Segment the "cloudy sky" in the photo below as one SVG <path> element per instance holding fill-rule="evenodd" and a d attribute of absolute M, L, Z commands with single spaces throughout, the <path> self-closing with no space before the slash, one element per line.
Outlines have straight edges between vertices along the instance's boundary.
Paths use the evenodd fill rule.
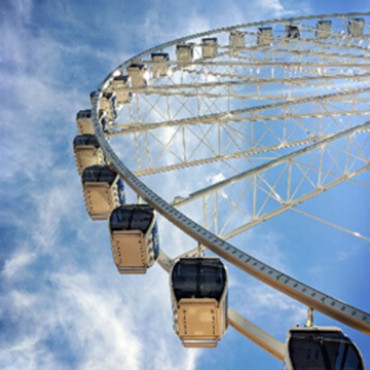
<path fill-rule="evenodd" d="M 181 36 L 218 27 L 279 17 L 369 10 L 367 1 L 322 1 L 255 0 L 251 1 L 171 1 L 167 0 L 137 1 L 82 1 L 4 0 L 0 12 L 0 67 L 2 134 L 0 138 L 1 155 L 0 262 L 0 367 L 4 369 L 221 369 L 247 368 L 254 369 L 282 369 L 281 363 L 230 328 L 216 350 L 185 350 L 173 332 L 167 274 L 158 266 L 153 267 L 146 276 L 119 276 L 112 261 L 108 231 L 105 223 L 93 223 L 86 213 L 79 178 L 76 172 L 71 143 L 76 133 L 75 112 L 89 107 L 89 95 L 112 69 L 133 55 L 150 47 Z M 312 228 L 316 247 L 298 257 L 288 252 L 303 243 L 299 231 L 299 217 L 295 214 L 283 214 L 277 224 L 253 230 L 249 236 L 259 248 L 249 253 L 330 294 L 367 311 L 370 305 L 367 262 L 370 256 L 368 243 L 345 236 L 335 239 L 322 225 L 316 228 L 316 221 L 305 219 L 305 228 Z M 306 308 L 292 300 L 235 272 L 231 281 L 230 300 L 232 305 L 248 318 L 284 342 L 286 330 L 297 322 L 304 322 Z M 322 209 L 321 217 L 348 212 L 348 222 L 355 220 L 362 233 L 369 236 L 368 221 L 370 214 L 364 204 L 370 199 L 363 189 L 350 184 L 327 193 L 327 204 L 336 204 L 334 210 Z M 354 338 L 368 362 L 370 358 L 369 337 L 345 327 L 345 331 Z M 181 239 L 174 229 L 170 235 L 161 235 L 161 242 L 168 245 Z M 323 325 L 339 324 L 318 314 L 315 321 Z M 307 210 L 316 210 L 320 205 L 320 200 L 313 200 Z M 326 249 L 335 240 L 337 248 Z M 369 183 L 368 174 L 360 180 Z M 305 269 L 302 260 L 308 261 Z"/>

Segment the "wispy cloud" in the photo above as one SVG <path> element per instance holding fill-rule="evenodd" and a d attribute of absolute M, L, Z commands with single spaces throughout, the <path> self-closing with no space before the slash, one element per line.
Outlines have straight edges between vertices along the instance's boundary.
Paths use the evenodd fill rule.
<path fill-rule="evenodd" d="M 33 262 L 37 256 L 35 253 L 28 250 L 17 250 L 10 258 L 5 261 L 4 267 L 2 272 L 5 278 L 13 280 L 13 278 L 17 276 L 20 272 L 25 270 L 29 264 Z"/>

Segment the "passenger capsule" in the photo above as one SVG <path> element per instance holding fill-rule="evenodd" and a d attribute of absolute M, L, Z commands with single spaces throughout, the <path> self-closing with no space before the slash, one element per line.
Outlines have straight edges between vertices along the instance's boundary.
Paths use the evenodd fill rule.
<path fill-rule="evenodd" d="M 88 134 L 94 134 L 94 130 L 91 117 L 91 109 L 86 109 L 88 110 L 82 110 L 77 113 L 76 118 L 77 125 L 79 134 L 81 135 Z"/>
<path fill-rule="evenodd" d="M 109 222 L 112 249 L 114 261 L 120 273 L 146 273 L 147 268 L 153 265 L 159 254 L 159 241 L 157 224 L 154 209 L 148 205 L 121 205 L 112 212 Z"/>
<path fill-rule="evenodd" d="M 261 46 L 267 46 L 271 45 L 272 37 L 272 27 L 261 27 L 258 29 L 257 40 L 257 44 Z"/>
<path fill-rule="evenodd" d="M 317 327 L 297 327 L 290 330 L 287 337 L 287 346 L 285 368 L 287 370 L 310 369 L 320 369 L 361 370 L 365 369 L 364 361 L 360 352 L 356 345 L 344 334 L 341 329 L 334 327 Z"/>
<path fill-rule="evenodd" d="M 114 170 L 107 166 L 99 166 L 95 165 L 84 169 L 82 176 L 83 191 L 87 210 L 90 216 L 94 220 L 99 220 L 108 219 L 112 211 L 117 207 L 125 202 L 125 197 L 123 181 Z"/>
<path fill-rule="evenodd" d="M 99 102 L 99 110 L 101 110 L 105 112 L 108 120 L 111 121 L 115 120 L 117 117 L 117 105 L 116 96 L 115 92 L 103 92 Z M 90 94 L 90 101 L 93 106 L 93 104 L 94 98 L 96 93 L 97 92 L 93 91 Z"/>
<path fill-rule="evenodd" d="M 363 35 L 363 33 L 365 22 L 363 18 L 352 18 L 348 20 L 348 27 L 347 25 L 348 34 L 353 37 L 358 37 Z"/>
<path fill-rule="evenodd" d="M 300 32 L 298 26 L 294 25 L 286 25 L 285 30 L 285 34 L 286 38 L 291 39 L 300 39 Z"/>
<path fill-rule="evenodd" d="M 76 118 L 77 125 L 78 131 L 80 135 L 89 134 L 94 136 L 95 132 L 92 121 L 92 116 L 91 109 L 86 109 L 88 110 L 82 110 L 77 113 Z M 99 118 L 101 121 L 103 128 L 103 130 L 105 130 L 106 122 L 106 115 L 104 111 L 100 110 L 99 111 Z"/>
<path fill-rule="evenodd" d="M 171 296 L 174 314 L 174 324 L 175 330 L 185 347 L 216 347 L 218 342 L 225 332 L 228 324 L 227 311 L 227 271 L 220 259 L 216 258 L 202 257 L 204 258 L 181 258 L 173 265 L 170 275 Z"/>
<path fill-rule="evenodd" d="M 154 77 L 157 77 L 166 76 L 168 72 L 168 68 L 169 54 L 167 53 L 153 53 L 151 54 L 152 62 L 152 70 Z"/>
<path fill-rule="evenodd" d="M 232 31 L 230 34 L 230 48 L 233 49 L 240 49 L 245 47 L 245 36 L 244 32 L 238 31 Z"/>
<path fill-rule="evenodd" d="M 144 87 L 148 84 L 147 83 L 145 76 L 146 69 L 144 64 L 138 63 L 134 63 L 127 67 L 127 72 L 131 82 L 131 86 L 135 88 Z"/>
<path fill-rule="evenodd" d="M 73 147 L 74 153 L 77 169 L 79 174 L 81 174 L 85 168 L 95 165 L 104 165 L 105 161 L 104 153 L 100 147 L 98 142 L 95 136 L 90 134 L 85 134 L 76 136 L 73 141 Z"/>
<path fill-rule="evenodd" d="M 121 106 L 130 102 L 131 100 L 132 94 L 129 90 L 128 81 L 128 76 L 126 75 L 120 75 L 115 77 L 114 77 L 110 84 L 109 88 L 109 92 L 115 92 L 116 96 L 116 102 L 118 106 Z"/>
<path fill-rule="evenodd" d="M 332 27 L 332 21 L 330 20 L 319 20 L 317 23 L 315 36 L 320 39 L 324 38 L 328 38 L 330 36 Z"/>
<path fill-rule="evenodd" d="M 201 47 L 202 45 L 202 58 L 213 58 L 216 56 L 217 52 L 217 38 L 215 37 L 210 37 L 208 38 L 204 38 L 203 37 Z"/>
<path fill-rule="evenodd" d="M 193 59 L 194 44 L 190 43 L 185 43 L 183 44 L 177 44 L 176 47 L 176 52 L 177 60 L 180 65 L 186 65 L 191 63 Z"/>

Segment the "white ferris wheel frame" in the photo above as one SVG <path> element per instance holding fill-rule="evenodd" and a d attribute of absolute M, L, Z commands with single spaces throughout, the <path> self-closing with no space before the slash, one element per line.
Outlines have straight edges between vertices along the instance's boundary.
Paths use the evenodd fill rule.
<path fill-rule="evenodd" d="M 106 139 L 106 135 L 102 130 L 99 114 L 99 103 L 104 90 L 113 79 L 117 70 L 125 70 L 131 63 L 139 61 L 150 54 L 193 39 L 223 32 L 229 32 L 255 26 L 265 26 L 278 23 L 287 24 L 303 20 L 333 18 L 340 17 L 344 19 L 357 16 L 369 16 L 369 12 L 363 13 L 332 14 L 316 16 L 288 18 L 277 20 L 250 23 L 203 32 L 174 40 L 150 49 L 131 58 L 112 71 L 100 85 L 93 98 L 92 119 L 95 133 L 99 143 L 111 165 L 129 186 L 135 192 L 165 218 L 192 238 L 198 243 L 244 271 L 286 295 L 345 324 L 370 335 L 370 314 L 326 294 L 297 280 L 253 257 L 226 241 L 227 238 L 221 238 L 194 221 L 158 195 L 138 178 L 123 162 L 114 151 Z M 298 143 L 306 146 L 262 165 L 238 174 L 233 177 L 199 191 L 179 201 L 185 203 L 212 191 L 217 188 L 242 178 L 264 171 L 303 153 L 323 148 L 338 139 L 355 135 L 370 130 L 370 120 L 362 124 L 352 127 L 314 142 Z M 228 313 L 230 325 L 283 362 L 285 354 L 285 345 L 247 320 L 230 308 Z M 329 184 L 318 188 L 313 192 L 273 212 L 266 219 L 270 218 L 349 179 L 358 174 L 369 169 L 370 160 L 365 165 L 352 173 L 341 177 Z M 319 100 L 370 92 L 370 86 L 352 91 L 342 91 L 325 95 L 301 98 L 302 102 Z M 161 250 L 158 262 L 168 272 L 174 262 Z M 211 114 L 201 120 L 216 121 L 221 118 L 222 114 Z M 272 108 L 297 103 L 296 99 L 293 103 L 288 101 L 272 103 Z M 135 127 L 126 127 L 127 131 L 146 130 L 145 125 L 139 124 Z M 165 124 L 177 125 L 183 124 L 185 120 L 180 120 Z M 146 88 L 131 89 L 135 92 L 141 92 Z M 188 118 L 185 123 L 193 124 L 196 117 L 192 121 Z M 247 225 L 244 229 L 252 227 L 257 223 Z M 253 107 L 245 110 L 253 111 Z"/>

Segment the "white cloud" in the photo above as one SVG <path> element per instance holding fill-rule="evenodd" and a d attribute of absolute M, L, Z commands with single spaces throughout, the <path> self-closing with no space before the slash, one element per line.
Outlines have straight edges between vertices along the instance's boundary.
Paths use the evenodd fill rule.
<path fill-rule="evenodd" d="M 273 12 L 274 15 L 277 16 L 293 14 L 294 12 L 295 11 L 285 9 L 280 0 L 260 0 L 259 3 L 263 11 L 268 12 L 268 11 Z"/>
<path fill-rule="evenodd" d="M 206 179 L 208 183 L 213 184 L 217 183 L 221 181 L 225 180 L 225 176 L 221 173 L 217 173 L 217 174 L 207 176 L 207 178 Z"/>
<path fill-rule="evenodd" d="M 185 23 L 185 29 L 182 30 L 184 35 L 188 35 L 206 31 L 212 29 L 209 18 L 194 12 L 191 12 L 186 14 L 187 18 L 187 22 L 183 22 Z"/>
<path fill-rule="evenodd" d="M 13 7 L 14 6 L 16 14 L 23 20 L 25 21 L 29 21 L 31 16 L 31 12 L 33 7 L 33 1 L 31 0 L 16 0 L 12 1 L 12 3 Z"/>
<path fill-rule="evenodd" d="M 31 336 L 11 345 L 4 350 L 0 350 L 0 357 L 2 360 L 2 367 L 5 369 L 17 369 L 21 368 L 26 369 L 38 369 L 42 368 L 57 369 L 63 369 L 63 367 L 54 360 L 52 353 L 46 351 L 41 347 L 39 345 L 39 338 L 36 336 Z"/>
<path fill-rule="evenodd" d="M 135 322 L 130 311 L 124 305 L 121 299 L 113 289 L 102 290 L 96 287 L 93 280 L 87 274 L 76 272 L 72 275 L 57 274 L 53 278 L 58 290 L 58 300 L 56 310 L 58 320 L 73 346 L 77 348 L 80 353 L 80 368 L 86 368 L 101 369 L 102 367 L 139 369 L 142 347 L 141 341 L 135 334 Z"/>
<path fill-rule="evenodd" d="M 11 258 L 5 261 L 4 267 L 2 272 L 7 279 L 11 279 L 20 275 L 23 276 L 22 271 L 24 271 L 30 263 L 31 263 L 38 257 L 34 252 L 27 250 L 20 250 L 13 253 Z"/>
<path fill-rule="evenodd" d="M 36 298 L 35 295 L 28 293 L 15 290 L 15 291 L 11 292 L 10 295 L 10 299 L 11 299 L 13 303 L 15 308 L 19 310 L 28 309 L 32 307 L 35 303 Z"/>
<path fill-rule="evenodd" d="M 38 217 L 36 226 L 32 232 L 33 239 L 39 252 L 44 251 L 49 251 L 54 250 L 60 231 L 60 223 L 62 219 L 69 218 L 71 221 L 71 212 L 74 207 L 74 201 L 77 196 L 75 191 L 75 187 L 70 186 L 66 183 L 64 184 L 58 184 L 47 191 L 41 192 L 34 196 L 37 207 L 37 215 Z"/>
<path fill-rule="evenodd" d="M 178 358 L 173 356 L 173 351 L 177 351 L 176 350 L 175 346 L 170 346 L 167 339 L 161 339 L 158 348 L 158 353 L 154 358 L 154 362 L 153 366 L 155 369 L 172 370 L 193 370 L 197 368 L 197 362 L 203 351 L 198 349 L 188 349 L 183 357 L 180 362 Z"/>

